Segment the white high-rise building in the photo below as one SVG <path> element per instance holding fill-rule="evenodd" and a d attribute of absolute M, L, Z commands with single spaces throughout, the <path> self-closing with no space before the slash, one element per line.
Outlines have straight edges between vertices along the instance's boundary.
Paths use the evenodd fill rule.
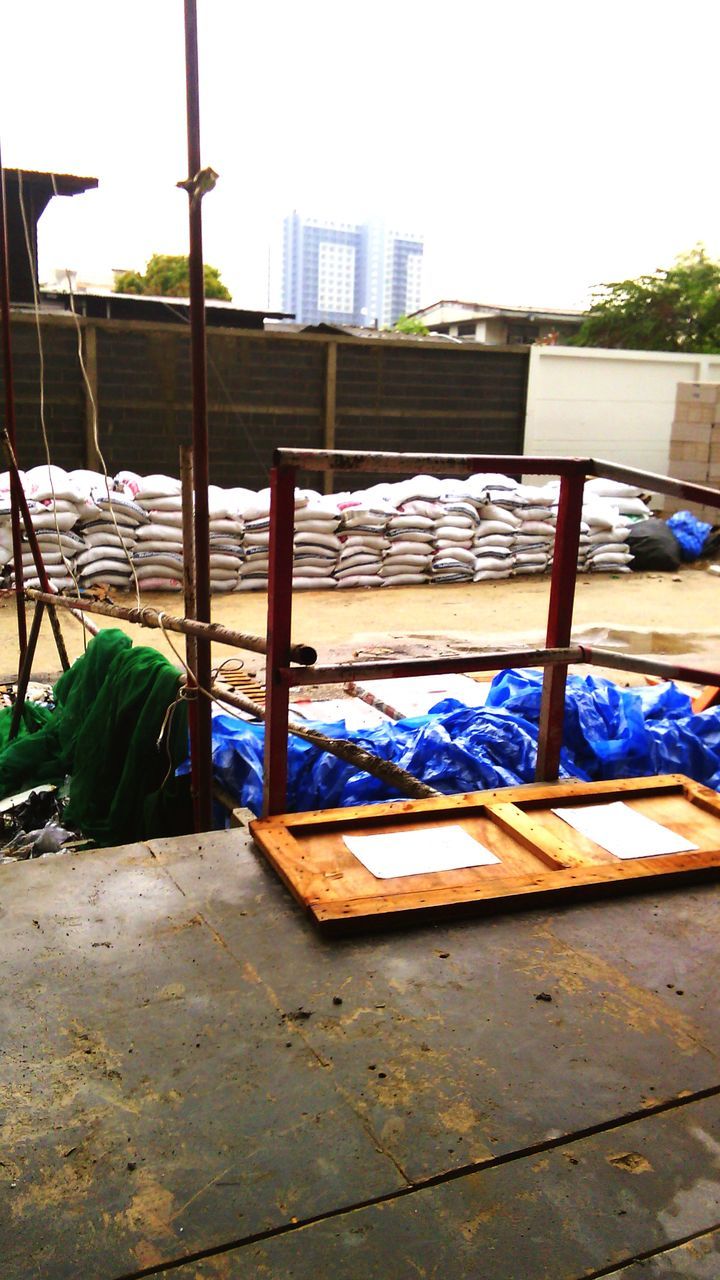
<path fill-rule="evenodd" d="M 309 324 L 324 322 L 379 327 L 392 326 L 401 315 L 417 310 L 420 305 L 423 241 L 418 236 L 387 229 L 381 221 L 375 219 L 359 225 L 305 218 L 294 211 L 284 222 L 283 287 L 283 309 L 293 314 L 298 322 Z"/>

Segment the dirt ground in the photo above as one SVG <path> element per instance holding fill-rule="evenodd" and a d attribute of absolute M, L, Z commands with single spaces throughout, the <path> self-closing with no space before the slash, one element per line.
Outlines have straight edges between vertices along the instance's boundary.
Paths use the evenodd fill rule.
<path fill-rule="evenodd" d="M 294 603 L 293 638 L 316 646 L 321 660 L 408 654 L 427 655 L 517 644 L 518 639 L 542 641 L 549 593 L 549 577 L 471 584 L 347 591 L 298 593 Z M 715 665 L 720 655 L 720 579 L 704 567 L 687 568 L 677 574 L 587 575 L 578 578 L 574 615 L 576 633 L 598 643 L 644 653 L 683 655 L 703 665 Z M 213 597 L 213 619 L 253 634 L 265 635 L 267 595 L 256 592 Z M 17 669 L 15 600 L 8 594 L 0 599 L 0 676 L 10 679 Z M 50 628 L 44 620 L 33 675 L 58 673 L 59 665 Z M 96 616 L 99 626 L 119 625 L 141 643 L 152 645 L 174 658 L 162 633 Z M 69 616 L 62 620 L 70 658 L 78 657 L 83 649 L 83 629 Z M 183 612 L 181 595 L 148 595 L 143 601 L 177 616 Z M 216 663 L 236 652 L 224 646 L 214 647 L 213 658 Z M 262 670 L 262 659 L 244 653 L 249 671 Z M 117 603 L 133 603 L 133 598 L 118 594 Z M 173 636 L 174 641 L 182 651 L 183 637 Z"/>

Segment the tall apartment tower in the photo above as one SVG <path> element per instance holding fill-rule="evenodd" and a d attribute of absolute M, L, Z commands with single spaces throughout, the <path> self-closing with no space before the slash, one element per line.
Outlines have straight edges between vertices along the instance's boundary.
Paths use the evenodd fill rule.
<path fill-rule="evenodd" d="M 299 323 L 314 324 L 322 322 L 380 327 L 390 326 L 402 315 L 418 309 L 420 302 L 423 242 L 419 237 L 390 230 L 378 219 L 357 225 L 303 217 L 294 211 L 284 221 L 283 284 L 283 310 L 294 314 Z"/>

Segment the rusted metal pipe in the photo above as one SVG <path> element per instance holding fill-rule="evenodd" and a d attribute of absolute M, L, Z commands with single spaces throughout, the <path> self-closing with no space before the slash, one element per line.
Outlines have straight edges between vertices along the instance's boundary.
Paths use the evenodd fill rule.
<path fill-rule="evenodd" d="M 658 493 L 680 497 L 688 501 L 720 508 L 720 490 L 704 485 L 629 467 L 602 459 L 589 459 L 588 464 L 588 474 L 629 484 L 649 493 Z"/>
<path fill-rule="evenodd" d="M 292 582 L 295 469 L 273 467 L 271 474 L 271 500 L 269 546 L 266 683 L 266 731 L 264 753 L 263 816 L 285 812 L 287 784 L 287 747 L 289 691 L 279 672 L 288 665 L 292 619 Z"/>
<path fill-rule="evenodd" d="M 287 687 L 312 686 L 407 677 L 455 674 L 471 671 L 495 671 L 517 666 L 549 666 L 553 664 L 583 662 L 582 651 L 579 645 L 553 648 L 533 648 L 475 653 L 436 658 L 416 658 L 370 662 L 357 662 L 327 666 L 316 666 L 303 671 L 288 667 L 280 668 L 280 677 Z"/>
<path fill-rule="evenodd" d="M 202 193 L 191 189 L 191 182 L 201 170 L 197 0 L 184 0 L 188 174 L 189 230 L 189 281 L 192 389 L 192 438 L 194 489 L 194 536 L 197 620 L 206 623 L 211 621 L 209 549 L 209 482 L 205 306 L 202 229 Z M 211 706 L 207 698 L 200 698 L 197 704 L 197 729 L 195 749 L 198 798 L 198 820 L 201 831 L 210 829 L 212 822 L 212 741 Z M 211 680 L 211 641 L 204 635 L 197 635 L 197 682 L 207 690 Z"/>
<path fill-rule="evenodd" d="M 549 648 L 570 645 L 577 574 L 577 565 L 584 490 L 584 474 L 562 476 L 561 481 L 549 604 L 546 643 Z M 555 781 L 559 775 L 565 716 L 565 694 L 568 664 L 564 662 L 550 666 L 544 673 L 539 726 L 538 748 L 535 781 Z"/>
<path fill-rule="evenodd" d="M 19 730 L 38 639 L 45 605 L 41 602 L 37 602 L 35 608 L 27 645 L 19 671 L 15 703 L 14 702 L 9 733 L 9 741 L 14 740 Z"/>
<path fill-rule="evenodd" d="M 192 448 L 183 444 L 180 448 L 180 466 L 182 493 L 183 573 L 185 618 L 196 619 L 196 591 L 193 513 L 193 465 Z M 202 830 L 199 802 L 198 767 L 199 750 L 198 745 L 197 710 L 198 699 L 197 680 L 197 638 L 186 634 L 186 662 L 192 677 L 188 682 L 186 696 L 188 707 L 188 722 L 190 745 L 191 783 L 194 827 L 196 834 Z"/>
<path fill-rule="evenodd" d="M 227 628 L 218 623 L 204 623 L 199 620 L 179 618 L 149 606 L 135 607 L 117 605 L 95 600 L 89 600 L 63 596 L 26 587 L 25 594 L 29 598 L 72 611 L 81 611 L 120 619 L 154 629 L 163 629 L 185 635 L 193 635 L 211 642 L 220 643 L 258 653 L 266 653 L 266 641 L 262 638 L 249 635 Z M 316 651 L 308 646 L 293 644 L 290 648 L 290 660 L 310 663 L 316 661 Z"/>
<path fill-rule="evenodd" d="M 9 285 L 9 268 L 5 179 L 5 173 L 0 152 L 0 324 L 2 338 L 5 408 L 5 426 L 12 448 L 16 449 L 16 424 Z M 17 624 L 20 667 L 23 662 L 28 641 L 24 599 L 22 595 L 23 578 L 22 547 L 18 490 L 21 486 L 17 475 L 11 471 L 11 518 L 12 540 L 16 583 L 20 590 L 16 597 Z"/>
<path fill-rule="evenodd" d="M 438 475 L 456 475 L 501 471 L 512 474 L 555 475 L 585 475 L 589 460 L 583 458 L 526 456 L 522 455 L 438 454 L 279 448 L 273 454 L 274 465 L 312 471 L 388 472 L 411 475 L 416 471 L 429 470 Z"/>
<path fill-rule="evenodd" d="M 654 658 L 624 654 L 598 647 L 582 644 L 580 648 L 583 656 L 578 660 L 587 664 L 636 673 L 658 675 L 667 680 L 679 680 L 694 683 L 720 685 L 720 671 L 691 666 Z"/>

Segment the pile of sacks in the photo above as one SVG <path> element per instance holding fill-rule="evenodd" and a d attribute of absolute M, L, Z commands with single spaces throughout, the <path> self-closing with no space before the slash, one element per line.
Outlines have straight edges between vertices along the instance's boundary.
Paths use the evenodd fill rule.
<path fill-rule="evenodd" d="M 578 560 L 578 570 L 582 572 L 612 572 L 629 573 L 632 556 L 628 546 L 630 530 L 638 518 L 644 518 L 651 513 L 642 501 L 637 490 L 600 478 L 587 482 L 585 486 Z"/>
<path fill-rule="evenodd" d="M 293 589 L 326 589 L 496 580 L 547 572 L 552 565 L 560 488 L 559 481 L 528 486 L 504 475 L 475 475 L 466 480 L 419 476 L 358 491 L 324 496 L 313 491 L 295 490 Z M 181 485 L 177 478 L 124 471 L 111 478 L 93 471 L 38 467 L 21 476 L 49 576 L 58 589 L 88 588 L 101 583 L 120 590 L 181 591 L 184 561 Z M 211 486 L 208 493 L 211 591 L 226 592 L 267 589 L 269 561 L 270 491 Z M 596 478 L 586 483 L 578 562 L 579 571 L 628 572 L 632 558 L 627 539 L 634 522 L 652 514 L 635 488 Z M 7 581 L 13 582 L 8 477 L 0 477 L 0 558 Z M 29 546 L 23 541 L 23 570 L 29 585 L 39 585 Z"/>

